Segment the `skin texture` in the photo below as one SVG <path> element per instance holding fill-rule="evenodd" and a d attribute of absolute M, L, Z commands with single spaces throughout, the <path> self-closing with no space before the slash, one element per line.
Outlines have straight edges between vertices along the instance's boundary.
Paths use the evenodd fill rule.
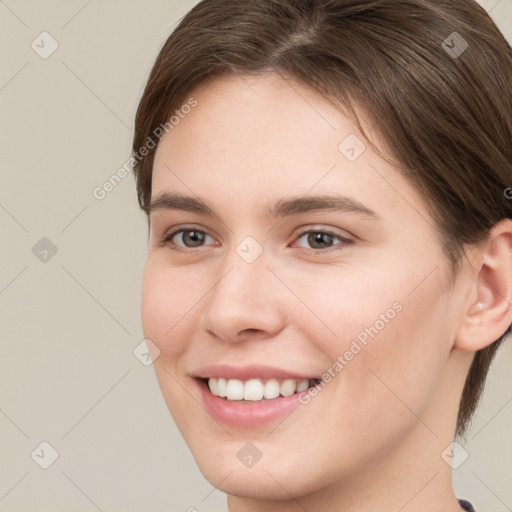
<path fill-rule="evenodd" d="M 354 161 L 349 161 L 337 146 L 350 134 L 359 134 L 352 122 L 316 93 L 291 80 L 271 73 L 255 77 L 225 76 L 204 82 L 191 93 L 199 104 L 162 138 L 154 158 L 152 198 L 166 190 L 202 198 L 220 218 L 174 210 L 156 210 L 150 215 L 151 227 L 142 290 L 142 317 L 144 333 L 161 351 L 153 365 L 167 406 L 205 478 L 228 495 L 229 511 L 387 511 L 416 512 L 460 510 L 451 482 L 451 468 L 440 456 L 453 439 L 459 398 L 475 351 L 497 339 L 510 322 L 510 222 L 499 224 L 489 241 L 468 252 L 468 259 L 454 284 L 450 283 L 448 266 L 424 201 L 401 174 L 368 148 Z M 320 377 L 367 327 L 371 326 L 398 301 L 402 308 L 315 397 L 282 420 L 253 429 L 220 425 L 204 409 L 191 374 L 205 364 L 262 364 Z M 266 214 L 267 203 L 285 197 L 336 193 L 354 197 L 381 215 L 380 221 L 355 213 L 325 211 L 275 219 Z M 185 253 L 158 244 L 161 237 L 181 228 L 207 232 L 203 244 L 193 245 L 185 232 L 172 239 Z M 353 242 L 346 244 L 335 237 L 314 254 L 311 237 L 297 235 L 309 229 L 313 232 L 330 229 Z M 263 253 L 249 265 L 235 250 L 250 235 L 262 246 Z M 236 456 L 248 440 L 262 452 L 262 458 L 249 469 Z M 379 145 L 378 134 L 370 130 L 371 139 Z"/>

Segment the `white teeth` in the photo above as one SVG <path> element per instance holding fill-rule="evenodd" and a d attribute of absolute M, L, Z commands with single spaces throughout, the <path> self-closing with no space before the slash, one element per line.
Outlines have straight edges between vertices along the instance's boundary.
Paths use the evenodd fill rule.
<path fill-rule="evenodd" d="M 270 379 L 265 383 L 264 392 L 264 397 L 267 399 L 271 399 L 276 398 L 279 396 L 280 392 L 280 387 L 279 382 L 275 379 Z"/>
<path fill-rule="evenodd" d="M 299 392 L 301 392 L 307 390 L 309 387 L 309 380 L 307 379 L 302 379 L 297 383 L 297 387 L 296 391 Z"/>
<path fill-rule="evenodd" d="M 289 396 L 295 392 L 296 386 L 296 381 L 293 379 L 286 379 L 281 383 L 280 390 L 280 394 L 284 396 Z"/>
<path fill-rule="evenodd" d="M 215 379 L 217 382 L 217 395 L 220 397 L 226 397 L 227 393 L 227 383 L 226 379 L 222 378 Z M 214 390 L 210 387 L 210 388 L 214 394 L 215 394 Z"/>
<path fill-rule="evenodd" d="M 226 396 L 228 400 L 240 400 L 244 398 L 244 384 L 241 380 L 235 379 L 229 379 L 227 382 L 227 392 Z"/>
<path fill-rule="evenodd" d="M 238 379 L 208 378 L 208 386 L 213 395 L 224 397 L 232 401 L 236 400 L 257 401 L 264 399 L 272 399 L 276 398 L 280 395 L 286 397 L 298 392 L 304 391 L 314 384 L 315 380 L 303 379 L 298 380 L 294 379 L 285 379 L 280 382 L 274 378 L 268 379 L 265 383 L 260 379 L 251 379 L 245 382 Z"/>
<path fill-rule="evenodd" d="M 218 388 L 218 379 L 210 379 L 209 384 L 210 387 L 213 394 L 218 395 L 219 395 Z"/>
<path fill-rule="evenodd" d="M 251 379 L 246 382 L 244 386 L 244 394 L 243 396 L 244 400 L 257 401 L 263 399 L 264 388 L 263 383 L 258 379 Z"/>

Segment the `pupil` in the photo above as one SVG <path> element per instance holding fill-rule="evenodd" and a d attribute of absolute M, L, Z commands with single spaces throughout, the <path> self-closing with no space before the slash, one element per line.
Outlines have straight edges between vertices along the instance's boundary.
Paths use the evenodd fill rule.
<path fill-rule="evenodd" d="M 329 246 L 329 242 L 322 241 L 324 237 L 329 237 L 330 240 L 331 235 L 330 235 L 326 233 L 313 233 L 309 235 L 309 239 L 308 242 L 314 247 L 316 243 L 320 243 L 320 244 L 324 243 L 324 246 L 326 243 L 328 247 Z"/>
<path fill-rule="evenodd" d="M 192 239 L 192 246 L 196 246 L 193 244 L 199 245 L 202 240 L 203 236 L 203 234 L 196 231 L 190 231 L 186 232 L 185 237 Z"/>

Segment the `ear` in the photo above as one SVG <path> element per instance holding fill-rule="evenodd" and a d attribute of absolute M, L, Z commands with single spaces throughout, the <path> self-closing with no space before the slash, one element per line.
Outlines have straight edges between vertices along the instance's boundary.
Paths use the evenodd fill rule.
<path fill-rule="evenodd" d="M 471 283 L 471 291 L 455 341 L 454 347 L 469 351 L 477 351 L 490 345 L 504 334 L 512 322 L 512 220 L 504 219 L 494 226 L 486 240 L 479 244 L 479 254 L 477 267 L 473 266 L 474 282 Z"/>

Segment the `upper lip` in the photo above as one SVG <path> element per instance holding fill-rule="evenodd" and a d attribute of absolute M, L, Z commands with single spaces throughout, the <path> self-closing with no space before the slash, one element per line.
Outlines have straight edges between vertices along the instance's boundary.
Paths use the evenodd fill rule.
<path fill-rule="evenodd" d="M 217 365 L 210 365 L 202 367 L 194 372 L 192 376 L 199 378 L 221 377 L 231 379 L 248 380 L 254 378 L 273 378 L 271 377 L 286 379 L 286 378 L 295 379 L 316 379 L 316 376 L 300 374 L 296 372 L 274 367 L 258 365 L 234 366 L 223 364 Z"/>

